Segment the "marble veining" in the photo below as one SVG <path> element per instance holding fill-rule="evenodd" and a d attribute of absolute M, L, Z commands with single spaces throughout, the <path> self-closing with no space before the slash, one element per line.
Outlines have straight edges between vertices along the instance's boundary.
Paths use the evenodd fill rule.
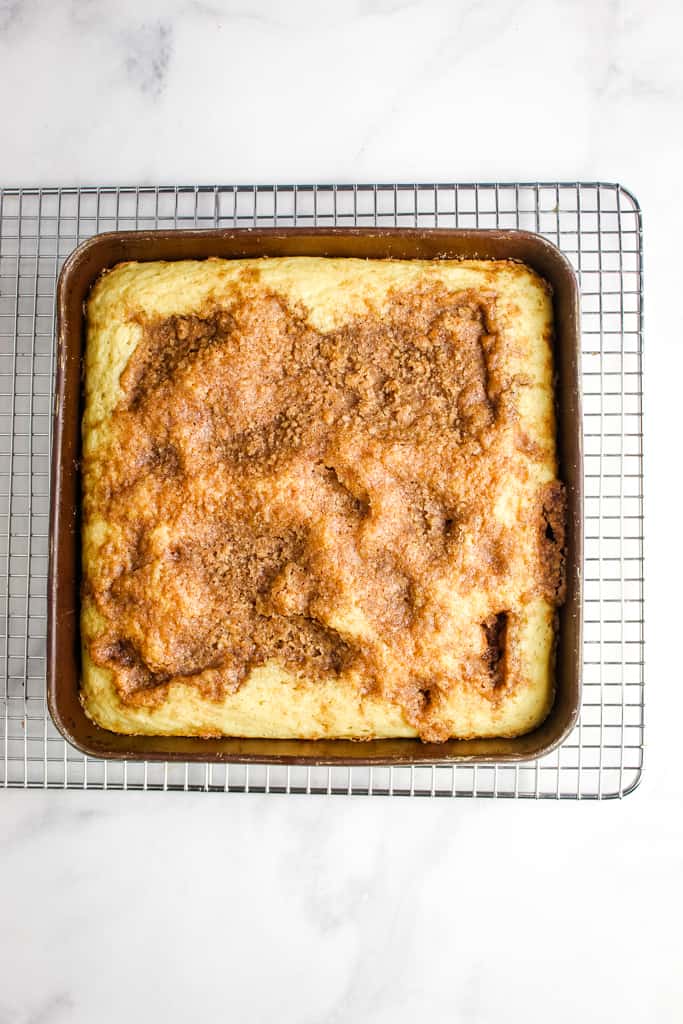
<path fill-rule="evenodd" d="M 19 21 L 24 4 L 21 0 L 3 0 L 0 3 L 0 33 L 6 33 L 14 25 Z"/>
<path fill-rule="evenodd" d="M 138 30 L 126 33 L 121 45 L 125 52 L 125 69 L 130 82 L 140 89 L 142 93 L 157 99 L 163 91 L 170 67 L 173 50 L 173 28 L 168 22 L 159 21 L 153 24 L 145 25 Z"/>

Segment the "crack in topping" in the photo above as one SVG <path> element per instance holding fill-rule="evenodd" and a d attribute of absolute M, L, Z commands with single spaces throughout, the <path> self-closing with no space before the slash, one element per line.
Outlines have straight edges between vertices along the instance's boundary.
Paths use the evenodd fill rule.
<path fill-rule="evenodd" d="M 491 677 L 492 685 L 497 689 L 505 684 L 505 665 L 506 641 L 508 618 L 508 612 L 500 612 L 487 618 L 482 624 L 486 640 L 486 647 L 482 656 Z"/>
<path fill-rule="evenodd" d="M 539 496 L 540 512 L 538 532 L 538 540 L 540 552 L 540 562 L 545 570 L 543 577 L 543 594 L 547 601 L 556 606 L 562 605 L 566 597 L 566 519 L 567 515 L 566 500 L 566 492 L 563 484 L 558 481 L 551 481 L 543 487 Z"/>

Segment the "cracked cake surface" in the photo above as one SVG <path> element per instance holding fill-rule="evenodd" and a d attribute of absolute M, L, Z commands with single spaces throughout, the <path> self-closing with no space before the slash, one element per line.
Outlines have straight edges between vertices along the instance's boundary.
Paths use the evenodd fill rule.
<path fill-rule="evenodd" d="M 296 257 L 119 264 L 97 282 L 88 301 L 83 432 L 82 611 L 82 700 L 88 715 L 107 729 L 128 733 L 308 738 L 417 736 L 435 743 L 452 737 L 511 736 L 530 731 L 546 716 L 552 703 L 557 608 L 564 598 L 564 490 L 557 478 L 552 351 L 552 304 L 548 286 L 527 266 L 507 261 L 395 261 Z"/>

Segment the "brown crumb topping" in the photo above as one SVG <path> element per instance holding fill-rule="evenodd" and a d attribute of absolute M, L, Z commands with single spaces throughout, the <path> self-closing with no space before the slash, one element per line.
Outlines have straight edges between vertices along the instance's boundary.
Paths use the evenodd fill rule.
<path fill-rule="evenodd" d="M 514 531 L 496 521 L 491 507 L 507 472 L 523 472 L 513 393 L 521 384 L 508 376 L 496 323 L 494 294 L 450 293 L 440 285 L 392 295 L 389 304 L 328 333 L 315 330 L 302 311 L 247 283 L 223 306 L 203 314 L 143 322 L 144 334 L 121 378 L 123 397 L 111 418 L 108 451 L 86 465 L 85 515 L 99 515 L 110 524 L 109 538 L 91 561 L 85 584 L 108 628 L 91 647 L 92 659 L 112 670 L 122 700 L 145 705 L 163 700 L 167 683 L 183 678 L 216 699 L 238 687 L 251 669 L 273 659 L 310 675 L 360 678 L 367 691 L 377 689 L 399 704 L 425 740 L 447 738 L 438 714 L 441 698 L 451 685 L 473 685 L 495 702 L 512 679 L 506 648 L 509 618 L 505 599 L 516 556 Z M 563 601 L 564 494 L 556 481 L 540 494 L 538 536 L 532 568 L 535 591 L 555 605 Z M 487 615 L 473 624 L 443 610 L 443 580 L 452 581 L 462 595 L 483 588 L 489 595 Z M 462 671 L 454 676 L 434 669 L 434 643 L 445 631 L 463 655 Z M 506 430 L 512 448 L 497 443 Z"/>
<path fill-rule="evenodd" d="M 538 535 L 540 554 L 539 562 L 542 569 L 543 595 L 550 604 L 559 606 L 564 603 L 566 596 L 565 548 L 566 540 L 566 493 L 563 483 L 553 480 L 543 487 L 539 496 L 540 511 Z"/>

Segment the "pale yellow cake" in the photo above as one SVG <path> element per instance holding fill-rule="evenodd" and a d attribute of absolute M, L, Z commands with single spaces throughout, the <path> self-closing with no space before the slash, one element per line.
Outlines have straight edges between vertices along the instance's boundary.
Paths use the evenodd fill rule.
<path fill-rule="evenodd" d="M 515 736 L 531 730 L 545 718 L 553 700 L 556 609 L 563 599 L 564 495 L 557 477 L 552 354 L 552 305 L 548 287 L 530 268 L 512 262 L 355 260 L 300 257 L 121 264 L 98 280 L 88 301 L 83 450 L 82 702 L 88 715 L 105 728 L 122 733 L 301 738 L 419 737 L 436 743 L 452 737 Z"/>

